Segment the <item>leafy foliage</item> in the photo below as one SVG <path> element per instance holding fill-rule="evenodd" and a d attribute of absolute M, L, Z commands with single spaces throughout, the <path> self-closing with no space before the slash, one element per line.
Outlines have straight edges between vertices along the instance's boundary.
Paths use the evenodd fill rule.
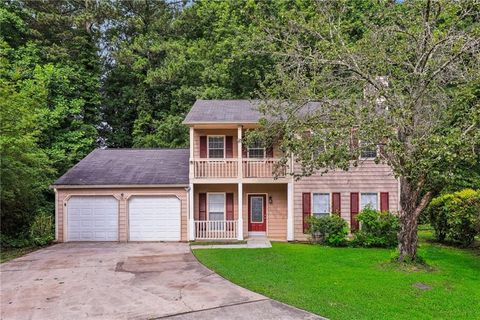
<path fill-rule="evenodd" d="M 35 216 L 35 218 L 30 228 L 30 236 L 31 240 L 34 245 L 44 246 L 50 243 L 54 240 L 54 225 L 53 218 L 51 214 L 47 212 L 41 212 Z"/>
<path fill-rule="evenodd" d="M 174 147 L 185 146 L 188 141 L 188 131 L 180 124 L 196 99 L 211 99 L 248 98 L 253 96 L 261 81 L 270 70 L 272 64 L 270 55 L 256 51 L 255 35 L 261 32 L 255 22 L 256 13 L 260 6 L 275 6 L 266 4 L 262 5 L 241 1 L 199 1 L 183 8 L 161 1 L 146 1 L 122 2 L 113 3 L 114 20 L 108 25 L 104 38 L 109 49 L 103 91 L 105 104 L 102 108 L 106 125 L 101 132 L 107 146 L 122 147 Z"/>
<path fill-rule="evenodd" d="M 458 192 L 446 194 L 433 199 L 428 208 L 430 222 L 434 229 L 437 240 L 442 241 L 449 241 L 463 246 L 467 246 L 473 243 L 475 236 L 480 234 L 480 190 L 465 189 Z"/>
<path fill-rule="evenodd" d="M 380 2 L 363 6 L 361 1 L 324 1 L 307 5 L 308 10 L 299 10 L 295 6 L 280 18 L 268 13 L 264 21 L 268 34 L 263 40 L 266 46 L 274 49 L 276 75 L 271 77 L 261 89 L 264 102 L 260 109 L 265 114 L 262 131 L 265 141 L 276 141 L 283 152 L 283 165 L 292 158 L 301 166 L 295 173 L 297 178 L 336 169 L 347 169 L 360 164 L 358 140 L 382 146 L 376 161 L 389 165 L 400 182 L 400 259 L 416 259 L 417 218 L 432 198 L 447 186 L 454 186 L 457 176 L 468 177 L 467 173 L 477 166 L 480 135 L 480 114 L 478 89 L 480 53 L 480 31 L 478 2 L 472 1 L 453 2 L 437 1 Z M 362 26 L 356 34 L 352 28 L 356 5 L 360 7 Z"/>
<path fill-rule="evenodd" d="M 0 25 L 9 27 L 0 28 L 0 105 L 1 127 L 0 146 L 2 150 L 1 167 L 2 182 L 1 199 L 1 231 L 4 235 L 21 237 L 30 230 L 30 225 L 38 213 L 45 211 L 53 212 L 53 193 L 47 188 L 58 174 L 62 174 L 94 148 L 97 135 L 99 92 L 99 65 L 93 38 L 85 29 L 77 27 L 84 23 L 78 19 L 85 8 L 70 8 L 75 3 L 54 2 L 19 2 L 13 1 L 0 3 Z M 73 12 L 69 16 L 64 12 Z"/>
<path fill-rule="evenodd" d="M 325 244 L 331 246 L 343 246 L 347 244 L 348 226 L 345 220 L 337 215 L 335 213 L 334 215 L 318 217 L 312 215 L 309 220 L 310 228 L 310 234 L 314 242 Z"/>
<path fill-rule="evenodd" d="M 351 243 L 353 246 L 370 247 L 385 247 L 389 248 L 394 247 L 398 244 L 397 234 L 399 230 L 399 218 L 390 212 L 380 212 L 369 207 L 366 207 L 362 212 L 357 215 L 357 219 L 360 223 L 361 227 L 358 231 L 353 234 L 353 239 Z"/>

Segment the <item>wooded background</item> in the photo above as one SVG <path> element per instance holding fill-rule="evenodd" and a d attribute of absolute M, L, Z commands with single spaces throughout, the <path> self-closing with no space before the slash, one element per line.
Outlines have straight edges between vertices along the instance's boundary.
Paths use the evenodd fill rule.
<path fill-rule="evenodd" d="M 286 24 L 299 13 L 315 22 L 316 1 L 156 1 L 149 0 L 123 1 L 68 0 L 64 1 L 9 1 L 0 3 L 0 99 L 2 168 L 1 175 L 1 232 L 5 235 L 18 236 L 28 231 L 33 217 L 41 213 L 54 214 L 53 193 L 47 186 L 96 147 L 128 148 L 187 147 L 188 131 L 181 123 L 195 99 L 246 99 L 260 96 L 263 89 L 278 78 L 274 53 L 281 49 L 269 38 L 268 27 L 273 21 Z M 344 1 L 344 29 L 353 45 L 367 30 L 362 21 L 367 15 L 374 15 L 380 6 L 396 1 L 358 1 Z M 465 94 L 466 99 L 478 98 L 479 90 L 477 83 Z M 470 184 L 468 169 L 465 184 Z"/>

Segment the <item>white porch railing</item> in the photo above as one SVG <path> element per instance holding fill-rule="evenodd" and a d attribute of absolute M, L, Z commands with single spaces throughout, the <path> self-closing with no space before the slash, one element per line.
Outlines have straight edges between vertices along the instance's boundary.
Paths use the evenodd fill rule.
<path fill-rule="evenodd" d="M 212 220 L 210 221 L 195 221 L 195 238 L 198 239 L 237 239 L 237 220 L 232 220 L 228 221 L 222 220 L 216 221 Z"/>
<path fill-rule="evenodd" d="M 270 178 L 274 177 L 274 173 L 277 172 L 279 173 L 278 177 L 282 177 L 286 176 L 286 167 L 279 167 L 279 160 L 274 158 L 260 159 L 255 159 L 251 158 L 249 159 L 243 159 L 243 176 L 246 178 Z"/>
<path fill-rule="evenodd" d="M 238 175 L 238 170 L 237 159 L 207 159 L 203 160 L 193 160 L 194 178 L 236 178 Z"/>

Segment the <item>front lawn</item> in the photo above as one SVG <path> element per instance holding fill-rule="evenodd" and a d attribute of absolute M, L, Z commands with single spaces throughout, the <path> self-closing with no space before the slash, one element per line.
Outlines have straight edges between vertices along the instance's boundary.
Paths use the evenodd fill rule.
<path fill-rule="evenodd" d="M 304 244 L 273 243 L 273 247 L 269 249 L 214 249 L 193 251 L 199 260 L 208 267 L 231 281 L 249 289 L 272 298 L 332 319 L 480 319 L 480 255 L 475 251 L 458 249 L 426 243 L 421 244 L 420 253 L 434 270 L 410 271 L 400 270 L 389 262 L 393 251 L 383 249 L 333 248 Z"/>

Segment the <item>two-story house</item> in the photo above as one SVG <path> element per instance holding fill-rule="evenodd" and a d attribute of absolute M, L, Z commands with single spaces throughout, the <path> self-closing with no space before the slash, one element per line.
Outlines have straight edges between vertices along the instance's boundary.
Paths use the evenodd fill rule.
<path fill-rule="evenodd" d="M 291 174 L 295 167 L 293 163 L 280 170 L 280 176 L 274 177 L 273 171 L 278 162 L 279 152 L 276 147 L 264 149 L 261 145 L 245 146 L 242 139 L 246 131 L 258 128 L 259 113 L 254 102 L 246 100 L 197 100 L 184 120 L 190 131 L 189 149 L 96 149 L 55 182 L 53 186 L 56 196 L 56 241 L 172 241 L 236 239 L 240 240 L 251 237 L 265 237 L 272 240 L 285 241 L 306 240 L 307 218 L 311 215 L 320 215 L 338 214 L 347 221 L 352 231 L 359 227 L 355 217 L 367 204 L 381 210 L 398 211 L 398 182 L 387 165 L 374 163 L 375 150 L 369 150 L 360 165 L 347 171 L 333 171 L 323 175 L 317 174 L 295 181 Z"/>

